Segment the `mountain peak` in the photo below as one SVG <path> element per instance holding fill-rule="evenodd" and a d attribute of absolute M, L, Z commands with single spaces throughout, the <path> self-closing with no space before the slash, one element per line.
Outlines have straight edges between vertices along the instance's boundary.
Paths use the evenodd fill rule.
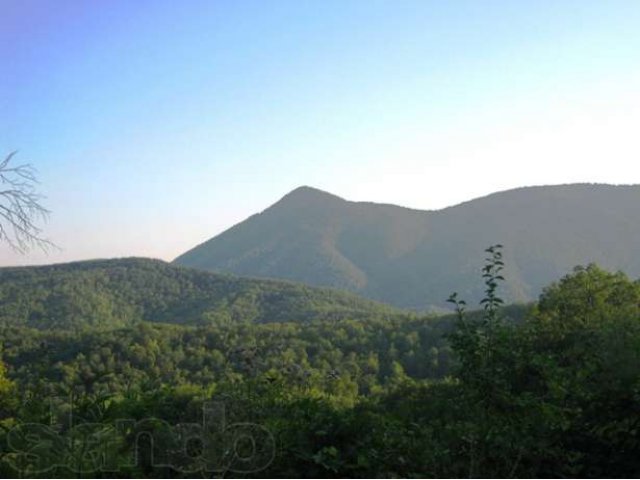
<path fill-rule="evenodd" d="M 550 187 L 533 187 L 502 192 L 437 211 L 408 210 L 400 207 L 349 201 L 307 186 L 295 189 L 271 207 L 188 252 L 176 261 L 182 265 L 237 274 L 302 281 L 308 284 L 345 288 L 375 299 L 410 308 L 445 307 L 444 299 L 455 289 L 464 292 L 468 301 L 478 301 L 483 295 L 481 282 L 477 282 L 475 273 L 482 270 L 482 250 L 493 243 L 504 243 L 506 265 L 503 298 L 509 301 L 527 302 L 534 299 L 545 285 L 579 265 L 594 262 L 607 269 L 624 271 L 634 277 L 640 275 L 640 258 L 637 254 L 640 241 L 640 187 L 563 185 Z"/>
<path fill-rule="evenodd" d="M 321 202 L 334 201 L 338 200 L 342 202 L 346 201 L 340 197 L 319 189 L 305 185 L 296 188 L 284 196 L 278 203 L 287 203 L 290 201 L 297 203 L 311 203 L 315 204 Z"/>

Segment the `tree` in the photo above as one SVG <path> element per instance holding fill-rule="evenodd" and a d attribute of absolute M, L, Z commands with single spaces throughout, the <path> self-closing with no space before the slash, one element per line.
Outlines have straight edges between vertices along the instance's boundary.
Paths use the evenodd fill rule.
<path fill-rule="evenodd" d="M 1 357 L 1 349 L 0 352 L 0 422 L 4 419 L 8 416 L 8 412 L 13 410 L 15 401 L 14 394 L 15 384 L 8 378 L 6 367 Z M 1 422 L 0 427 L 2 426 Z M 2 432 L 1 428 L 0 432 Z"/>
<path fill-rule="evenodd" d="M 54 245 L 42 235 L 42 229 L 37 225 L 41 221 L 46 221 L 50 212 L 41 205 L 42 195 L 37 192 L 35 186 L 38 183 L 34 167 L 29 164 L 12 165 L 12 160 L 16 153 L 12 151 L 0 164 L 0 242 L 5 242 L 13 249 L 21 253 L 25 253 L 35 246 L 45 251 Z"/>
<path fill-rule="evenodd" d="M 578 267 L 570 274 L 545 289 L 537 304 L 520 325 L 500 321 L 496 291 L 502 265 L 495 248 L 484 269 L 485 293 L 483 319 L 465 318 L 464 305 L 454 294 L 450 299 L 457 311 L 460 322 L 450 339 L 459 362 L 457 376 L 461 380 L 458 401 L 464 405 L 470 420 L 462 425 L 460 437 L 466 439 L 470 476 L 523 477 L 609 477 L 624 478 L 635 475 L 640 467 L 640 415 L 637 410 L 640 397 L 640 284 L 631 280 L 621 273 L 609 273 L 593 265 Z"/>

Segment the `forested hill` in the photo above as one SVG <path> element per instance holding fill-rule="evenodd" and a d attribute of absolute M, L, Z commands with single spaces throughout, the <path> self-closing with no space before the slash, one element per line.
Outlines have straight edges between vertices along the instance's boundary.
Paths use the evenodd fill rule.
<path fill-rule="evenodd" d="M 45 266 L 0 268 L 0 326 L 25 326 L 42 329 L 73 329 L 89 327 L 114 328 L 126 326 L 141 320 L 190 325 L 204 325 L 231 322 L 306 322 L 318 319 L 357 318 L 398 313 L 391 308 L 347 293 L 325 288 L 316 288 L 284 281 L 250 279 L 201 271 L 172 265 L 162 261 L 140 258 L 89 261 Z"/>
<path fill-rule="evenodd" d="M 504 297 L 508 302 L 526 302 L 536 298 L 544 285 L 570 272 L 573 267 L 593 262 L 610 270 L 622 270 L 632 277 L 640 277 L 640 186 L 623 186 L 577 184 L 523 188 L 497 193 L 438 211 L 420 211 L 389 205 L 349 201 L 309 187 L 296 189 L 274 205 L 178 257 L 174 263 L 204 269 L 246 275 L 287 279 L 348 289 L 362 295 L 398 306 L 421 309 L 431 306 L 445 306 L 445 300 L 452 291 L 459 291 L 467 300 L 478 301 L 482 296 L 482 288 L 474 281 L 481 268 L 485 246 L 497 243 L 503 244 L 506 263 Z"/>

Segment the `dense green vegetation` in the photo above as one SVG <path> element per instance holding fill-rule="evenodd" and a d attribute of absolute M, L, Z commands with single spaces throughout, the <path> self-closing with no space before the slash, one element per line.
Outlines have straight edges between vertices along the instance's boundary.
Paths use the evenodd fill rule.
<path fill-rule="evenodd" d="M 1 330 L 5 360 L 11 367 L 12 376 L 21 385 L 38 387 L 49 394 L 71 391 L 81 394 L 124 390 L 134 383 L 144 384 L 146 389 L 185 384 L 195 384 L 212 387 L 221 382 L 242 380 L 246 374 L 272 376 L 295 375 L 307 385 L 333 388 L 338 384 L 352 392 L 369 393 L 407 376 L 418 379 L 439 378 L 449 372 L 450 352 L 443 336 L 452 329 L 451 317 L 436 320 L 421 318 L 396 317 L 389 319 L 315 321 L 310 323 L 280 323 L 260 324 L 242 323 L 197 327 L 144 323 L 131 327 L 104 331 L 62 332 L 9 327 Z M 329 375 L 335 376 L 338 382 L 326 382 Z"/>
<path fill-rule="evenodd" d="M 0 326 L 23 326 L 41 329 L 62 329 L 113 328 L 129 326 L 141 321 L 198 325 L 208 325 L 227 322 L 303 322 L 319 319 L 359 318 L 400 313 L 384 305 L 362 299 L 348 293 L 330 289 L 313 288 L 291 282 L 250 279 L 210 273 L 174 266 L 161 261 L 141 258 L 90 261 L 37 267 L 0 268 Z"/>
<path fill-rule="evenodd" d="M 534 301 L 545 285 L 563 275 L 576 265 L 594 262 L 606 269 L 621 270 L 634 277 L 640 276 L 640 257 L 636 253 L 640 240 L 640 187 L 578 184 L 522 188 L 498 193 L 438 211 L 420 211 L 389 205 L 348 201 L 321 191 L 306 187 L 297 189 L 269 208 L 178 257 L 176 263 L 187 266 L 242 275 L 279 278 L 347 289 L 367 297 L 401 307 L 421 310 L 446 307 L 445 300 L 452 291 L 457 290 L 470 301 L 477 302 L 482 298 L 482 287 L 474 280 L 474 273 L 482 267 L 482 247 L 499 238 L 510 247 L 505 251 L 506 273 L 501 295 L 508 303 Z"/>
<path fill-rule="evenodd" d="M 458 314 L 439 318 L 407 316 L 319 319 L 305 322 L 263 323 L 229 321 L 193 326 L 140 322 L 120 328 L 57 331 L 13 325 L 2 327 L 2 356 L 6 369 L 0 366 L 0 424 L 7 434 L 0 438 L 0 472 L 5 476 L 191 477 L 195 476 L 344 477 L 634 477 L 640 469 L 640 284 L 619 273 L 608 273 L 593 265 L 579 269 L 546 288 L 535 306 L 503 308 L 500 291 L 503 263 L 500 248 L 492 248 L 484 270 L 485 292 L 481 311 L 468 314 L 459 294 L 451 297 Z"/>

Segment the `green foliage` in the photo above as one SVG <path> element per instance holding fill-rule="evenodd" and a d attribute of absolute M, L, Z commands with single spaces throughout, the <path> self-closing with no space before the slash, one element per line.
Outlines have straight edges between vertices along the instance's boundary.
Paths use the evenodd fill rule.
<path fill-rule="evenodd" d="M 91 328 L 67 330 L 5 326 L 0 330 L 6 372 L 0 365 L 0 428 L 8 434 L 0 436 L 0 472 L 1 476 L 49 477 L 90 476 L 142 478 L 212 476 L 391 478 L 461 477 L 634 477 L 640 467 L 640 284 L 592 265 L 578 269 L 547 288 L 533 308 L 501 307 L 503 264 L 502 246 L 490 246 L 483 275 L 485 295 L 480 310 L 468 312 L 459 295 L 451 295 L 457 314 L 438 318 L 372 313 L 355 318 L 315 318 L 307 321 L 260 323 L 213 312 L 203 326 L 141 321 L 115 329 Z M 214 401 L 218 421 L 241 429 L 211 429 L 216 445 L 241 445 L 250 424 L 254 448 L 244 443 L 245 458 L 232 448 L 212 448 L 182 442 L 185 425 L 201 424 Z M 256 302 L 249 302 L 244 311 L 253 319 Z M 170 293 L 153 300 L 170 307 Z M 187 287 L 175 291 L 189 298 Z"/>
<path fill-rule="evenodd" d="M 12 386 L 12 382 L 7 378 L 6 373 L 6 368 L 4 364 L 0 361 L 0 396 L 5 395 L 11 390 Z"/>
<path fill-rule="evenodd" d="M 8 413 L 14 405 L 15 397 L 15 383 L 8 378 L 5 364 L 0 359 L 0 425 L 8 414 Z"/>
<path fill-rule="evenodd" d="M 228 321 L 251 323 L 280 322 L 306 322 L 316 319 L 358 318 L 399 314 L 398 310 L 336 290 L 315 288 L 289 282 L 249 279 L 198 271 L 171 265 L 161 261 L 138 258 L 116 260 L 90 261 L 39 267 L 0 268 L 0 325 L 51 329 L 122 328 L 142 321 L 191 325 L 221 324 Z"/>
<path fill-rule="evenodd" d="M 638 434 L 640 397 L 640 286 L 621 273 L 611 274 L 591 265 L 577 268 L 574 272 L 546 289 L 529 318 L 519 325 L 500 322 L 496 312 L 486 306 L 483 320 L 461 322 L 452 336 L 452 347 L 459 361 L 457 376 L 462 381 L 460 394 L 473 416 L 467 436 L 474 452 L 469 459 L 471 476 L 514 476 L 539 477 L 562 476 L 633 476 L 640 466 Z M 500 304 L 495 301 L 499 269 L 491 266 L 500 265 L 495 249 L 485 268 L 486 304 Z"/>
<path fill-rule="evenodd" d="M 443 337 L 452 327 L 450 319 L 396 317 L 388 319 L 317 321 L 309 323 L 249 324 L 237 323 L 221 326 L 191 327 L 146 323 L 122 329 L 73 332 L 41 331 L 22 328 L 6 328 L 0 331 L 4 344 L 5 358 L 13 367 L 13 377 L 21 384 L 81 392 L 121 391 L 131 384 L 142 384 L 156 389 L 164 385 L 194 384 L 206 386 L 234 379 L 238 381 L 260 375 L 271 375 L 275 378 L 285 378 L 338 396 L 374 392 L 391 383 L 396 383 L 406 375 L 417 379 L 440 378 L 449 371 L 449 349 Z"/>

